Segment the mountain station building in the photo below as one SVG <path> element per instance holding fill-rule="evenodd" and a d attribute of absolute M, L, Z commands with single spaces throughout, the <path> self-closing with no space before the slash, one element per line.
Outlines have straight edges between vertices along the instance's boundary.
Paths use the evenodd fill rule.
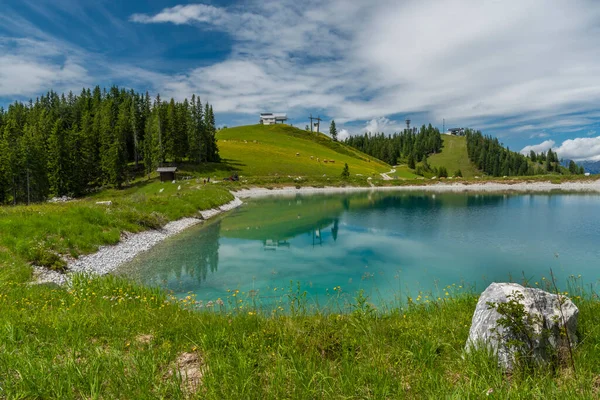
<path fill-rule="evenodd" d="M 266 125 L 270 125 L 280 123 L 284 123 L 288 119 L 286 114 L 278 113 L 261 113 L 260 116 L 260 124 Z"/>

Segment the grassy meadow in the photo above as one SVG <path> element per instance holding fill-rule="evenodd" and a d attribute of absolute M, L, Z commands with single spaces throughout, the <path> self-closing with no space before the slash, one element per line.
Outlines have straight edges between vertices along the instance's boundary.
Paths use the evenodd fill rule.
<path fill-rule="evenodd" d="M 428 159 L 429 164 L 433 167 L 444 167 L 447 169 L 449 176 L 453 176 L 456 171 L 460 169 L 464 178 L 472 178 L 476 176 L 481 176 L 482 174 L 471 162 L 468 157 L 466 142 L 466 137 L 447 135 L 442 135 L 443 147 L 441 153 L 431 155 Z"/>
<path fill-rule="evenodd" d="M 311 133 L 286 125 L 253 125 L 224 129 L 219 131 L 217 137 L 221 157 L 230 165 L 236 168 L 237 173 L 245 179 L 255 179 L 263 177 L 319 177 L 325 176 L 337 179 L 341 174 L 344 163 L 348 163 L 352 175 L 360 174 L 364 176 L 364 181 L 369 176 L 375 176 L 379 177 L 379 173 L 391 171 L 391 167 L 385 163 L 338 142 L 334 142 L 324 134 Z"/>
<path fill-rule="evenodd" d="M 570 293 L 581 311 L 578 333 L 581 342 L 575 350 L 575 370 L 566 365 L 529 371 L 514 371 L 508 375 L 498 368 L 495 360 L 483 352 L 464 353 L 464 347 L 478 296 L 456 285 L 443 288 L 437 293 L 424 293 L 399 307 L 377 310 L 362 293 L 345 294 L 342 287 L 332 288 L 328 306 L 315 310 L 307 305 L 302 289 L 293 284 L 283 289 L 279 306 L 269 312 L 262 312 L 253 305 L 256 301 L 250 294 L 232 290 L 227 298 L 200 305 L 192 296 L 177 300 L 159 290 L 139 286 L 114 277 L 91 279 L 80 277 L 70 287 L 32 286 L 4 281 L 0 287 L 1 305 L 0 320 L 0 398 L 45 398 L 68 399 L 95 398 L 150 399 L 154 398 L 253 399 L 308 398 L 330 399 L 431 398 L 591 399 L 600 396 L 600 304 L 592 294 L 580 292 Z"/>
<path fill-rule="evenodd" d="M 73 257 L 96 251 L 99 246 L 118 243 L 122 232 L 138 232 L 146 229 L 159 228 L 167 222 L 188 216 L 197 215 L 198 211 L 215 207 L 231 201 L 233 197 L 229 192 L 213 185 L 204 185 L 192 179 L 178 183 L 140 182 L 125 190 L 110 189 L 99 192 L 87 198 L 61 203 L 45 203 L 28 206 L 0 207 L 0 275 L 12 275 L 17 274 L 26 280 L 29 269 L 24 266 L 29 263 L 60 270 L 65 266 L 64 256 Z M 95 204 L 99 201 L 112 201 L 111 205 Z"/>

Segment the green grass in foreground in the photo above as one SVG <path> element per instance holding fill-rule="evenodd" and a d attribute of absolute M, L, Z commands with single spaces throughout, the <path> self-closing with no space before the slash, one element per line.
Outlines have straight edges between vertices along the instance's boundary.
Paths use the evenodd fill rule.
<path fill-rule="evenodd" d="M 572 297 L 580 308 L 579 336 L 582 343 L 575 350 L 575 372 L 565 366 L 525 373 L 504 374 L 487 354 L 479 353 L 467 354 L 463 351 L 477 297 L 454 286 L 445 289 L 438 295 L 421 295 L 404 308 L 376 311 L 362 296 L 344 297 L 337 289 L 328 309 L 305 314 L 302 292 L 292 286 L 275 311 L 263 314 L 253 309 L 251 299 L 239 300 L 243 294 L 234 291 L 224 304 L 196 311 L 195 300 L 190 297 L 177 301 L 158 290 L 141 287 L 113 277 L 92 279 L 78 278 L 68 290 L 4 282 L 0 284 L 0 398 L 113 398 L 128 399 L 193 397 L 210 399 L 351 398 L 487 398 L 529 399 L 534 398 L 598 398 L 600 385 L 600 305 L 595 297 L 578 294 Z M 190 393 L 180 375 L 171 373 L 182 352 L 196 356 L 198 370 L 202 376 L 195 394 Z"/>
<path fill-rule="evenodd" d="M 137 232 L 147 229 L 160 227 L 169 221 L 197 214 L 198 210 L 208 209 L 229 202 L 234 198 L 228 191 L 214 186 L 198 184 L 195 180 L 173 183 L 156 182 L 142 183 L 125 190 L 106 190 L 84 199 L 80 199 L 64 203 L 45 203 L 28 206 L 0 207 L 0 279 L 4 276 L 24 280 L 29 277 L 29 269 L 24 266 L 31 263 L 57 269 L 65 265 L 59 254 L 76 257 L 82 254 L 94 252 L 101 245 L 118 243 L 122 231 Z M 95 204 L 104 200 L 113 201 L 111 206 Z"/>

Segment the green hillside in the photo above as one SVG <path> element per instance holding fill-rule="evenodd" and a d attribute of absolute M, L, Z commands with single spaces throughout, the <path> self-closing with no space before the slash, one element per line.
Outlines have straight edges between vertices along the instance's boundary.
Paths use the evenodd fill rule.
<path fill-rule="evenodd" d="M 221 158 L 228 164 L 234 168 L 239 175 L 252 177 L 297 176 L 307 177 L 340 176 L 345 162 L 349 165 L 351 175 L 361 174 L 366 177 L 390 171 L 391 167 L 383 162 L 338 142 L 334 142 L 327 136 L 323 134 L 310 133 L 287 125 L 250 125 L 223 129 L 217 133 L 218 144 Z"/>
<path fill-rule="evenodd" d="M 428 159 L 429 164 L 433 167 L 439 167 L 444 166 L 447 170 L 450 177 L 459 169 L 461 170 L 463 177 L 470 178 L 482 174 L 470 161 L 468 157 L 466 142 L 466 138 L 461 136 L 442 135 L 443 145 L 442 152 L 431 156 Z"/>

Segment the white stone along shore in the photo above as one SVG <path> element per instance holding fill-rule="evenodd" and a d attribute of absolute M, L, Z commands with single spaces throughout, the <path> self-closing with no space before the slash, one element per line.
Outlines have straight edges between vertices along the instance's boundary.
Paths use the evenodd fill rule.
<path fill-rule="evenodd" d="M 68 262 L 67 267 L 68 272 L 65 274 L 53 271 L 40 267 L 34 267 L 34 276 L 37 283 L 51 283 L 63 284 L 69 282 L 69 275 L 75 273 L 85 273 L 97 275 L 104 275 L 110 273 L 123 264 L 129 261 L 142 252 L 146 251 L 167 238 L 177 234 L 188 228 L 223 212 L 231 210 L 241 205 L 242 201 L 237 196 L 234 200 L 217 208 L 198 212 L 202 218 L 184 218 L 170 222 L 158 230 L 150 230 L 132 234 L 124 234 L 122 240 L 115 245 L 101 246 L 98 251 L 92 254 L 86 255 Z"/>
<path fill-rule="evenodd" d="M 366 187 L 326 187 L 322 188 L 306 187 L 301 188 L 287 187 L 270 189 L 264 188 L 256 188 L 246 189 L 235 192 L 235 195 L 239 198 L 253 198 L 277 195 L 280 196 L 292 196 L 298 194 L 339 193 L 347 193 L 369 191 L 421 191 L 441 193 L 444 192 L 452 192 L 456 193 L 465 192 L 475 192 L 479 193 L 494 192 L 503 192 L 536 193 L 560 191 L 563 192 L 596 193 L 600 193 L 600 179 L 593 181 L 584 181 L 564 182 L 555 184 L 550 182 L 529 182 L 499 183 L 495 182 L 479 183 L 442 182 L 435 184 L 413 185 L 402 186 Z"/>

